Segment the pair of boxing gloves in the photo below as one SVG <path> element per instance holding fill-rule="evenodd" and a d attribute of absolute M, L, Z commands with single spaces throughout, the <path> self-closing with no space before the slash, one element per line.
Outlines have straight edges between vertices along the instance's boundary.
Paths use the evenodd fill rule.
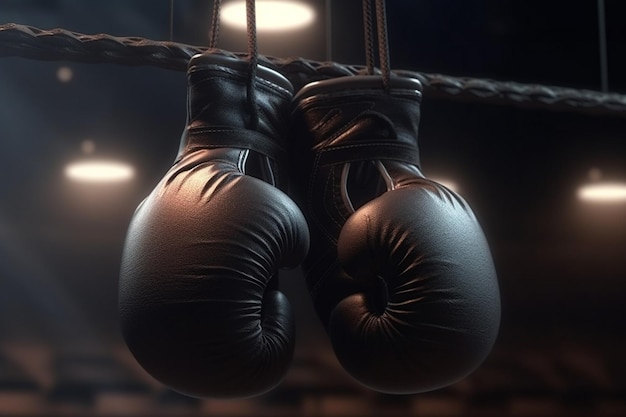
<path fill-rule="evenodd" d="M 417 140 L 421 95 L 420 81 L 410 78 L 392 77 L 389 91 L 382 88 L 380 76 L 349 76 L 311 83 L 296 93 L 284 75 L 263 66 L 257 67 L 255 83 L 257 118 L 253 121 L 246 92 L 251 71 L 247 61 L 215 54 L 193 56 L 188 67 L 188 118 L 178 155 L 173 165 L 135 212 L 128 231 L 121 267 L 119 302 L 122 333 L 135 358 L 153 377 L 179 392 L 195 397 L 230 398 L 255 396 L 273 389 L 284 378 L 293 356 L 295 325 L 289 302 L 278 288 L 279 269 L 302 265 L 313 303 L 332 343 L 337 358 L 348 373 L 365 386 L 384 393 L 419 393 L 449 385 L 473 372 L 488 355 L 498 332 L 500 314 L 499 291 L 491 255 L 480 226 L 466 202 L 451 190 L 424 177 L 420 169 Z"/>

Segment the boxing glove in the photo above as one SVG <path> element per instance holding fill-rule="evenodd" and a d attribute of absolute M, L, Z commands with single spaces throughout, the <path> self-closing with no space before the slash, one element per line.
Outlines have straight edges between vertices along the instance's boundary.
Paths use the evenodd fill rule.
<path fill-rule="evenodd" d="M 303 264 L 308 287 L 318 314 L 328 333 L 338 360 L 357 381 L 379 392 L 402 394 L 425 392 L 452 384 L 474 371 L 487 356 L 497 336 L 500 318 L 499 288 L 491 254 L 482 229 L 467 203 L 458 194 L 423 176 L 420 166 L 417 137 L 420 116 L 421 84 L 417 79 L 393 77 L 387 92 L 379 76 L 356 75 L 311 83 L 296 94 L 292 119 L 296 133 L 294 177 L 301 179 L 294 196 L 303 209 L 311 230 L 311 248 Z"/>
<path fill-rule="evenodd" d="M 194 397 L 231 398 L 248 397 L 264 393 L 278 384 L 290 365 L 294 347 L 294 322 L 288 299 L 277 289 L 279 268 L 298 266 L 308 249 L 309 238 L 306 220 L 297 206 L 284 191 L 288 170 L 284 164 L 284 143 L 293 91 L 290 83 L 279 73 L 259 65 L 256 72 L 256 100 L 258 120 L 254 119 L 247 94 L 250 64 L 242 59 L 205 54 L 195 56 L 189 61 L 187 125 L 182 136 L 180 150 L 173 165 L 135 212 L 130 224 L 123 253 L 119 286 L 119 305 L 122 333 L 129 348 L 139 363 L 155 378 L 177 391 Z"/>

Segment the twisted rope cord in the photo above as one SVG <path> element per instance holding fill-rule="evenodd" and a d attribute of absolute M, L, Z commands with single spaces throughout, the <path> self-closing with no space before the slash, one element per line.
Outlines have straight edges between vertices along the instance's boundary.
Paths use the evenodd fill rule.
<path fill-rule="evenodd" d="M 363 0 L 363 19 L 364 29 L 365 51 L 365 57 L 366 63 L 367 75 L 374 75 L 375 68 L 374 57 L 375 56 L 374 47 L 373 20 L 371 6 L 371 0 Z"/>
<path fill-rule="evenodd" d="M 43 30 L 38 28 L 10 23 L 0 26 L 0 57 L 12 56 L 38 60 L 69 61 L 87 63 L 110 63 L 134 66 L 149 66 L 186 72 L 188 60 L 195 54 L 205 52 L 208 48 L 171 42 L 157 41 L 134 37 L 117 37 L 106 34 L 87 35 L 62 29 Z M 568 88 L 464 77 L 455 77 L 439 74 L 429 74 L 411 71 L 395 70 L 393 74 L 418 78 L 424 86 L 424 97 L 447 100 L 515 106 L 524 108 L 543 109 L 558 111 L 626 116 L 626 95 Z M 298 89 L 308 82 L 360 73 L 364 71 L 364 66 L 343 65 L 333 62 L 320 62 L 298 58 L 282 58 L 259 56 L 259 63 L 283 72 Z M 246 59 L 247 54 L 215 50 L 215 53 Z"/>
<path fill-rule="evenodd" d="M 219 38 L 220 22 L 221 4 L 221 0 L 214 0 L 212 14 L 211 25 L 211 29 L 209 43 L 209 48 L 213 49 L 217 48 L 217 43 Z"/>
<path fill-rule="evenodd" d="M 251 116 L 251 122 L 250 129 L 256 129 L 259 119 L 256 94 L 256 80 L 257 68 L 259 60 L 258 53 L 258 48 L 256 22 L 256 9 L 255 0 L 246 0 L 247 37 L 248 43 L 249 77 L 247 87 L 247 97 L 249 109 Z"/>
<path fill-rule="evenodd" d="M 249 110 L 251 115 L 250 126 L 251 129 L 256 129 L 258 122 L 258 110 L 256 102 L 256 77 L 258 61 L 258 48 L 256 24 L 256 9 L 254 0 L 246 0 L 246 19 L 247 41 L 249 68 L 249 74 L 246 91 Z M 221 0 L 214 0 L 213 5 L 210 36 L 209 43 L 209 50 L 213 50 L 217 53 L 217 47 L 219 36 L 221 8 Z"/>
<path fill-rule="evenodd" d="M 385 0 L 375 0 L 374 4 L 376 20 L 376 27 L 378 54 L 383 88 L 388 92 L 390 88 L 391 69 L 390 65 L 388 35 L 387 34 L 387 24 Z M 374 24 L 374 17 L 372 11 L 372 0 L 363 0 L 363 13 L 364 29 L 365 47 L 366 69 L 368 75 L 375 75 L 375 71 Z"/>
<path fill-rule="evenodd" d="M 387 31 L 387 24 L 385 0 L 375 0 L 376 17 L 378 41 L 379 57 L 380 64 L 383 81 L 384 90 L 389 90 L 390 86 L 390 79 L 391 73 L 389 51 L 389 45 Z"/>

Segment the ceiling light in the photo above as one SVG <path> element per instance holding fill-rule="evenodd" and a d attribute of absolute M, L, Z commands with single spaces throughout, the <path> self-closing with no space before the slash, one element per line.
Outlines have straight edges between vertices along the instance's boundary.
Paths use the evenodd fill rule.
<path fill-rule="evenodd" d="M 70 67 L 66 66 L 62 66 L 57 69 L 57 78 L 60 82 L 65 83 L 66 83 L 70 82 L 73 78 L 73 71 Z"/>
<path fill-rule="evenodd" d="M 584 201 L 603 203 L 622 202 L 626 202 L 626 183 L 594 183 L 580 187 L 578 191 L 578 198 Z"/>
<path fill-rule="evenodd" d="M 256 23 L 258 31 L 285 31 L 292 30 L 304 27 L 313 22 L 315 15 L 313 8 L 306 4 L 300 2 L 290 1 L 267 0 L 267 1 L 260 0 L 256 2 Z M 221 12 L 221 19 L 223 23 L 241 29 L 246 29 L 246 10 L 245 1 L 234 1 L 223 6 Z"/>
<path fill-rule="evenodd" d="M 121 162 L 98 160 L 86 160 L 72 163 L 66 166 L 65 171 L 66 177 L 72 180 L 83 182 L 89 182 L 104 183 L 128 181 L 134 177 L 134 169 L 129 165 Z"/>
<path fill-rule="evenodd" d="M 89 155 L 94 153 L 96 147 L 95 142 L 91 139 L 87 139 L 83 141 L 82 141 L 80 146 L 83 153 Z"/>

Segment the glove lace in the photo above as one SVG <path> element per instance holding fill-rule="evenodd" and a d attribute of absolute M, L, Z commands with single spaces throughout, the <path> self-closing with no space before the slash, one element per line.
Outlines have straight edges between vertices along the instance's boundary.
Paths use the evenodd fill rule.
<path fill-rule="evenodd" d="M 253 130 L 257 128 L 259 119 L 256 94 L 256 75 L 258 63 L 258 48 L 256 24 L 256 9 L 254 0 L 246 0 L 246 20 L 248 48 L 249 75 L 247 85 L 247 102 L 250 116 L 250 123 L 249 128 Z M 221 7 L 221 0 L 214 0 L 212 14 L 209 48 L 216 49 L 219 36 Z"/>
<path fill-rule="evenodd" d="M 391 72 L 390 67 L 389 48 L 387 28 L 386 7 L 385 0 L 374 0 L 376 21 L 378 48 L 378 52 L 384 89 L 388 91 L 390 87 L 390 78 Z M 374 65 L 375 55 L 374 40 L 374 20 L 372 10 L 372 0 L 363 0 L 364 35 L 365 39 L 366 71 L 368 75 L 375 75 Z"/>

